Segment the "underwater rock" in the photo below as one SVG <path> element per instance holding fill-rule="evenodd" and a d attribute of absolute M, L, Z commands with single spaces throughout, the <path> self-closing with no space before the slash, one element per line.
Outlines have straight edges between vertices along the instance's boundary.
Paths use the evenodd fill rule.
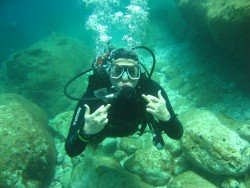
<path fill-rule="evenodd" d="M 130 155 L 136 152 L 136 150 L 141 149 L 142 147 L 142 140 L 138 139 L 137 139 L 126 137 L 122 138 L 121 139 L 121 140 L 119 144 L 118 143 L 118 148 L 123 151 L 127 153 L 129 155 Z"/>
<path fill-rule="evenodd" d="M 95 156 L 86 154 L 82 160 L 82 162 L 77 165 L 74 169 L 72 176 L 70 187 L 75 188 L 80 188 L 84 187 L 88 188 L 97 187 L 121 187 L 142 188 L 147 188 L 152 187 L 139 179 L 138 177 L 131 174 L 122 169 L 117 162 L 111 157 L 99 156 Z"/>
<path fill-rule="evenodd" d="M 197 166 L 213 174 L 218 175 L 231 175 L 238 176 L 243 174 L 249 169 L 250 165 L 250 146 L 248 142 L 239 137 L 239 135 L 233 131 L 222 125 L 218 118 L 211 112 L 205 110 L 198 109 L 187 112 L 187 114 L 192 114 L 192 117 L 187 118 L 183 118 L 182 121 L 186 128 L 181 142 L 183 151 L 186 157 Z"/>
<path fill-rule="evenodd" d="M 236 179 L 231 178 L 228 178 L 224 179 L 224 180 L 221 184 L 221 188 L 248 188 L 246 187 L 245 187 L 243 183 L 236 180 Z"/>
<path fill-rule="evenodd" d="M 149 185 L 140 180 L 138 177 L 132 175 L 125 171 L 121 171 L 116 169 L 110 168 L 106 166 L 98 166 L 91 174 L 90 180 L 88 183 L 86 187 L 92 188 L 93 187 L 120 187 L 139 188 L 148 188 L 153 187 Z"/>
<path fill-rule="evenodd" d="M 169 154 L 167 150 L 157 150 L 153 145 L 151 148 L 145 149 L 140 149 L 135 152 L 129 159 L 125 161 L 124 166 L 125 169 L 134 174 L 136 174 L 140 176 L 145 182 L 149 183 L 154 186 L 158 186 L 165 185 L 167 184 L 171 177 L 171 175 L 174 170 L 174 161 L 170 153 Z"/>
<path fill-rule="evenodd" d="M 0 187 L 31 187 L 38 188 L 47 186 L 53 178 L 56 159 L 56 155 L 54 142 L 51 136 L 46 129 L 48 124 L 48 120 L 47 117 L 41 108 L 17 94 L 0 94 L 0 136 L 1 140 L 0 151 L 0 167 L 1 171 L 0 176 Z"/>
<path fill-rule="evenodd" d="M 112 156 L 113 157 L 115 152 L 117 151 L 117 147 L 119 138 L 111 138 L 113 137 L 109 138 L 110 137 L 106 138 L 100 143 L 98 143 L 92 142 L 94 143 L 90 143 L 88 144 L 92 147 L 97 147 L 97 151 L 96 149 L 95 154 L 100 155 L 108 156 Z"/>
<path fill-rule="evenodd" d="M 249 65 L 250 51 L 250 34 L 249 36 L 250 28 L 250 1 L 246 0 L 229 1 L 227 0 L 210 0 L 204 1 L 182 0 L 175 0 L 182 14 L 184 19 L 194 28 L 201 33 L 207 33 L 207 35 L 211 35 L 216 43 L 222 48 L 230 52 L 243 59 L 243 61 Z"/>
<path fill-rule="evenodd" d="M 115 159 L 120 162 L 127 157 L 127 156 L 126 152 L 125 152 L 121 150 L 117 150 L 116 152 L 115 150 L 114 157 Z"/>
<path fill-rule="evenodd" d="M 49 186 L 49 188 L 53 188 L 62 187 L 68 188 L 70 183 L 71 175 L 73 170 L 74 164 L 72 163 L 72 159 L 68 156 L 67 155 L 65 149 L 65 140 L 59 139 L 60 138 L 55 138 L 56 151 L 57 155 L 57 161 L 55 170 L 55 174 L 52 181 Z"/>
<path fill-rule="evenodd" d="M 216 186 L 211 183 L 194 172 L 190 171 L 186 171 L 188 172 L 185 172 L 176 177 L 174 177 L 168 185 L 169 188 L 181 188 L 185 187 L 190 188 L 201 188 L 199 187 L 206 188 L 216 188 Z"/>
<path fill-rule="evenodd" d="M 58 34 L 52 34 L 52 35 L 38 42 L 26 49 L 14 53 L 11 58 L 3 63 L 4 75 L 4 86 L 7 92 L 17 93 L 31 100 L 45 110 L 49 117 L 53 117 L 59 113 L 68 110 L 74 104 L 63 95 L 63 88 L 66 82 L 76 74 L 87 67 L 90 67 L 91 63 L 91 58 L 93 58 L 93 52 L 82 43 L 75 39 Z M 70 92 L 75 96 L 82 96 L 86 84 L 84 80 L 79 80 L 74 83 L 70 89 Z"/>
<path fill-rule="evenodd" d="M 73 111 L 69 111 L 67 112 L 63 112 L 59 114 L 54 118 L 50 121 L 49 125 L 52 129 L 55 137 L 57 137 L 63 141 L 65 141 L 67 137 L 69 130 L 70 125 L 73 115 L 74 112 Z"/>
<path fill-rule="evenodd" d="M 244 124 L 240 129 L 239 127 L 238 133 L 239 135 L 250 143 L 250 124 Z"/>
<path fill-rule="evenodd" d="M 71 175 L 73 168 L 73 164 L 71 158 L 66 154 L 65 147 L 65 140 L 66 140 L 69 129 L 69 128 L 73 114 L 73 111 L 69 111 L 67 112 L 63 112 L 57 115 L 54 119 L 50 120 L 49 124 L 50 130 L 55 141 L 56 150 L 57 156 L 57 161 L 56 165 L 54 178 L 49 186 L 51 188 L 61 187 L 65 187 L 68 188 L 70 183 Z"/>
<path fill-rule="evenodd" d="M 246 188 L 249 188 L 250 186 L 250 173 L 249 171 L 246 175 L 246 176 L 243 181 L 244 184 Z"/>

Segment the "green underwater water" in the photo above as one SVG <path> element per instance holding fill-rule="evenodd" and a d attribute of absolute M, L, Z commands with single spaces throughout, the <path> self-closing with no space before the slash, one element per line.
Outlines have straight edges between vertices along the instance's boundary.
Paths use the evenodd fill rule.
<path fill-rule="evenodd" d="M 250 154 L 249 150 L 250 134 L 250 72 L 249 55 L 250 41 L 248 35 L 250 31 L 250 25 L 247 19 L 250 5 L 248 1 L 215 1 L 211 0 L 204 4 L 181 0 L 171 1 L 161 0 L 157 1 L 149 0 L 147 5 L 144 0 L 123 1 L 118 5 L 116 0 L 106 1 L 90 1 L 64 0 L 36 0 L 32 1 L 26 0 L 17 1 L 13 0 L 0 1 L 0 95 L 4 101 L 0 101 L 0 135 L 10 134 L 3 123 L 9 112 L 5 108 L 12 97 L 6 97 L 5 93 L 15 93 L 24 97 L 41 108 L 48 117 L 47 129 L 52 136 L 56 153 L 55 163 L 48 167 L 55 168 L 55 173 L 53 177 L 42 176 L 32 177 L 26 172 L 20 171 L 23 167 L 13 165 L 10 169 L 14 175 L 7 182 L 1 182 L 7 176 L 0 177 L 0 187 L 4 185 L 20 187 L 86 187 L 198 187 L 250 187 L 249 168 Z M 147 46 L 155 52 L 157 62 L 153 77 L 167 92 L 174 109 L 179 116 L 188 134 L 182 141 L 174 141 L 164 136 L 168 143 L 163 153 L 151 148 L 151 134 L 141 137 L 109 139 L 99 146 L 90 146 L 82 155 L 75 159 L 67 158 L 64 148 L 64 141 L 67 134 L 72 114 L 76 103 L 67 99 L 62 92 L 65 83 L 75 74 L 82 70 L 90 67 L 92 61 L 104 45 L 100 37 L 112 37 L 110 44 L 120 47 L 140 44 Z M 127 6 L 134 3 L 144 10 L 144 14 L 134 13 L 134 20 L 122 20 L 116 13 L 120 11 L 125 14 Z M 72 87 L 73 93 L 80 96 L 88 84 L 86 76 L 76 82 Z M 200 144 L 194 145 L 199 149 L 201 157 L 203 148 L 208 157 L 199 158 L 189 150 L 188 140 L 189 136 Z M 97 14 L 101 25 L 107 26 L 108 30 L 103 30 L 95 25 L 87 24 L 90 16 Z M 204 125 L 204 133 L 208 133 L 208 138 L 204 135 L 194 134 L 192 122 L 200 126 Z M 150 68 L 151 63 L 150 57 L 142 52 L 139 56 L 146 67 Z M 128 35 L 134 37 L 132 42 L 121 39 Z M 42 148 L 41 146 L 27 149 L 31 153 Z M 218 125 L 218 129 L 208 129 L 211 124 Z M 30 120 L 20 118 L 21 125 Z M 45 123 L 42 115 L 37 121 Z M 220 136 L 227 141 L 219 143 Z M 23 157 L 24 162 L 30 160 Z M 33 114 L 28 110 L 27 114 Z M 154 153 L 153 157 L 149 153 Z M 10 158 L 15 155 L 10 154 Z"/>
<path fill-rule="evenodd" d="M 70 1 L 64 0 L 62 1 L 58 0 L 50 1 L 36 0 L 32 1 L 26 0 L 18 1 L 12 0 L 7 1 L 0 1 L 0 28 L 1 34 L 0 38 L 1 44 L 1 48 L 0 61 L 1 63 L 10 57 L 12 53 L 21 49 L 26 48 L 31 45 L 47 36 L 51 35 L 54 32 L 59 32 L 83 40 L 85 38 L 90 36 L 84 28 L 84 22 L 88 13 L 83 7 L 78 5 L 74 0 Z M 91 45 L 92 41 L 90 41 L 88 45 Z"/>

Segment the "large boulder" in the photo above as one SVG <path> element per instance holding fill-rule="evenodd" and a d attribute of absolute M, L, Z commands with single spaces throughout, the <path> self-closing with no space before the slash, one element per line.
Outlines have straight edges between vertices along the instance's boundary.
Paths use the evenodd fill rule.
<path fill-rule="evenodd" d="M 176 177 L 174 177 L 168 185 L 169 188 L 185 188 L 183 187 L 192 188 L 200 188 L 198 187 L 207 188 L 215 188 L 217 187 L 205 179 L 194 172 L 190 171 L 186 171 L 188 172 L 185 172 Z"/>
<path fill-rule="evenodd" d="M 226 127 L 222 123 L 212 112 L 204 110 L 198 109 L 187 111 L 187 114 L 192 114 L 192 117 L 187 118 L 183 115 L 183 122 L 186 128 L 181 142 L 183 151 L 186 157 L 197 166 L 213 174 L 218 175 L 229 175 L 238 176 L 243 174 L 249 169 L 250 165 L 250 146 L 248 142 L 244 140 L 235 132 Z"/>
<path fill-rule="evenodd" d="M 66 98 L 63 93 L 63 88 L 66 82 L 77 73 L 86 68 L 91 66 L 91 62 L 90 58 L 93 58 L 93 52 L 82 43 L 75 39 L 58 34 L 52 34 L 52 35 L 36 43 L 30 47 L 12 54 L 12 58 L 4 62 L 2 70 L 5 88 L 8 92 L 12 92 L 17 93 L 34 102 L 44 109 L 46 111 L 50 118 L 67 109 L 74 106 L 71 101 Z M 84 85 L 87 85 L 87 81 L 85 76 L 85 80 L 78 80 L 70 91 L 76 95 L 81 96 L 84 90 Z"/>
<path fill-rule="evenodd" d="M 234 54 L 242 59 L 244 63 L 247 63 L 249 68 L 250 66 L 249 62 L 250 56 L 250 34 L 249 36 L 250 28 L 250 1 L 246 0 L 229 0 L 208 0 L 204 1 L 182 0 L 175 0 L 178 6 L 184 16 L 183 17 L 195 30 L 201 33 L 210 34 L 219 46 L 229 52 Z"/>
<path fill-rule="evenodd" d="M 126 160 L 124 164 L 124 168 L 130 172 L 138 175 L 146 182 L 152 184 L 150 185 L 158 186 L 165 185 L 170 180 L 172 172 L 174 171 L 174 161 L 172 155 L 166 150 L 157 150 L 155 146 L 153 146 L 147 149 L 140 149 L 135 152 L 130 158 Z"/>
<path fill-rule="evenodd" d="M 77 165 L 74 169 L 72 175 L 70 187 L 75 188 L 79 188 L 83 187 L 90 188 L 105 188 L 114 187 L 121 188 L 125 187 L 138 188 L 148 188 L 152 187 L 141 180 L 138 177 L 131 174 L 122 169 L 119 165 L 118 162 L 111 157 L 101 156 L 90 155 L 86 154 L 82 160 L 82 162 Z"/>
<path fill-rule="evenodd" d="M 0 167 L 1 171 L 0 176 L 0 187 L 18 187 L 22 188 L 27 187 L 33 187 L 35 188 L 47 186 L 53 178 L 56 159 L 56 155 L 54 142 L 51 136 L 47 131 L 48 119 L 44 112 L 37 106 L 21 96 L 14 94 L 2 94 L 0 97 L 0 142 L 1 140 L 0 149 Z"/>

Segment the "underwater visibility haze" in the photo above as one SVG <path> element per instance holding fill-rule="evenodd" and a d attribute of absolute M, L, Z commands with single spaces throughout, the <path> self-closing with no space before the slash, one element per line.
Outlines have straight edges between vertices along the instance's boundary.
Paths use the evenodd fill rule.
<path fill-rule="evenodd" d="M 47 187 L 51 188 L 102 187 L 139 187 L 143 188 L 152 187 L 191 187 L 246 188 L 250 187 L 250 56 L 250 0 L 211 0 L 203 1 L 181 0 L 35 0 L 6 0 L 0 2 L 0 151 L 0 187 Z M 163 150 L 157 150 L 152 143 L 152 135 L 149 129 L 141 136 L 136 134 L 129 137 L 115 138 L 106 138 L 99 146 L 89 144 L 83 154 L 75 158 L 67 157 L 64 147 L 76 102 L 67 98 L 62 91 L 66 82 L 81 71 L 91 68 L 92 62 L 110 46 L 129 49 L 138 46 L 145 46 L 152 50 L 156 58 L 156 63 L 152 78 L 164 88 L 173 107 L 184 127 L 184 134 L 181 140 L 173 140 L 163 134 L 166 145 Z M 81 96 L 87 88 L 89 73 L 75 80 L 68 89 L 73 96 Z M 152 65 L 152 58 L 148 52 L 142 49 L 136 49 L 140 61 L 149 71 Z"/>

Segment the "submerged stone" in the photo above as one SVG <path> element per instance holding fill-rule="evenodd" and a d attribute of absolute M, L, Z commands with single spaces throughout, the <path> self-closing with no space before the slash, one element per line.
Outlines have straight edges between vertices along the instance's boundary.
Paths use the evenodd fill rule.
<path fill-rule="evenodd" d="M 67 81 L 82 70 L 91 66 L 91 59 L 93 56 L 93 52 L 81 42 L 73 38 L 58 34 L 52 34 L 52 35 L 38 42 L 26 49 L 24 49 L 14 53 L 11 58 L 3 63 L 3 72 L 2 72 L 4 79 L 4 89 L 8 92 L 17 93 L 31 100 L 45 110 L 50 118 L 55 116 L 62 111 L 67 111 L 72 104 L 71 101 L 66 98 L 63 93 L 63 88 Z M 81 79 L 78 79 L 70 88 L 70 92 L 75 96 L 81 96 L 87 83 Z"/>
<path fill-rule="evenodd" d="M 184 122 L 186 129 L 182 141 L 182 146 L 185 156 L 197 166 L 213 174 L 218 175 L 230 175 L 239 176 L 245 173 L 249 169 L 250 165 L 250 146 L 248 142 L 244 140 L 235 132 L 229 129 L 220 122 L 219 120 L 212 112 L 204 110 L 194 110 L 191 117 Z"/>
<path fill-rule="evenodd" d="M 46 129 L 48 124 L 48 120 L 44 112 L 37 106 L 19 95 L 13 94 L 2 94 L 0 97 L 0 139 L 1 143 L 0 148 L 0 167 L 1 171 L 0 176 L 0 187 L 44 187 L 48 185 L 53 178 L 56 159 L 56 154 L 54 142 L 51 136 Z"/>

